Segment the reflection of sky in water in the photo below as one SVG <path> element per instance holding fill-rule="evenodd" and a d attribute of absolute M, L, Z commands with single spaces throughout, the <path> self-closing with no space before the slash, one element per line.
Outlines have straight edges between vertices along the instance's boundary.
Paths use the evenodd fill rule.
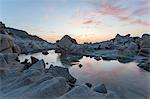
<path fill-rule="evenodd" d="M 107 88 L 108 89 L 116 93 L 122 99 L 148 99 L 148 95 L 150 94 L 149 88 L 150 90 L 149 83 L 150 78 L 150 73 L 146 72 L 142 70 L 136 66 L 137 64 L 133 62 L 124 64 L 120 63 L 117 61 L 102 61 L 104 60 L 96 61 L 95 59 L 91 58 L 84 57 L 80 60 L 80 64 L 84 65 L 80 68 L 78 65 L 74 65 L 70 67 L 69 68 L 70 73 L 76 78 L 78 79 L 78 83 L 91 83 L 94 85 L 92 86 L 103 83 L 106 84 Z M 45 56 L 40 53 L 33 54 L 32 56 L 33 56 L 39 59 L 44 59 L 46 64 L 47 61 L 49 64 L 66 67 L 64 66 L 63 66 L 58 57 L 59 57 L 59 55 L 54 53 L 54 51 L 49 51 L 49 54 Z M 28 58 L 32 55 L 21 55 L 20 57 L 21 61 L 25 59 L 26 58 Z"/>

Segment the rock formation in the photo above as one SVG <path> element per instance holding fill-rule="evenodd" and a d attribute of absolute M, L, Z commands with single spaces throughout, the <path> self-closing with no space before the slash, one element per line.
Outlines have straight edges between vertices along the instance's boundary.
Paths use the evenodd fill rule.
<path fill-rule="evenodd" d="M 9 35 L 9 33 L 6 29 L 5 25 L 1 22 L 0 23 L 0 53 L 21 53 L 21 51 L 19 47 L 13 42 L 13 38 Z"/>
<path fill-rule="evenodd" d="M 63 36 L 65 37 L 61 37 L 63 38 L 56 43 L 58 47 L 58 51 L 56 52 L 67 53 L 71 53 L 69 54 L 77 53 L 75 54 L 79 53 L 78 54 L 83 52 L 85 50 L 84 46 L 81 45 L 76 42 L 76 40 L 67 35 Z"/>
<path fill-rule="evenodd" d="M 6 27 L 1 21 L 0 24 L 0 40 L 1 46 L 2 46 L 4 47 L 0 47 L 0 52 L 6 53 L 10 52 L 11 54 L 11 52 L 18 53 L 26 53 L 24 54 L 31 53 L 40 52 L 40 51 L 52 49 L 56 48 L 55 44 L 50 43 L 42 39 L 37 36 L 28 34 L 26 31 L 19 30 L 12 28 Z"/>

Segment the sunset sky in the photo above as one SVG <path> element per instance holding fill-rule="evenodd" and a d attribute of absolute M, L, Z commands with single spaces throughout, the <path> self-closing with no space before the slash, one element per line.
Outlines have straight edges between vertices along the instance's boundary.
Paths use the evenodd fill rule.
<path fill-rule="evenodd" d="M 105 40 L 112 38 L 118 33 L 124 35 L 129 33 L 133 36 L 140 36 L 145 33 L 150 33 L 150 0 L 0 0 L 0 20 L 6 24 L 6 26 L 24 30 L 31 34 L 39 36 L 51 42 L 55 42 L 56 40 L 61 38 L 62 36 L 66 34 L 70 35 L 78 40 L 78 42 L 93 42 Z"/>

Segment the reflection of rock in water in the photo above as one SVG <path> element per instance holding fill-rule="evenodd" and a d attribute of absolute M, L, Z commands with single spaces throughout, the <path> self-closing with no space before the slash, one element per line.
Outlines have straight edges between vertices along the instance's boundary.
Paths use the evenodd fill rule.
<path fill-rule="evenodd" d="M 82 55 L 78 55 L 68 54 L 61 54 L 59 57 L 60 60 L 63 65 L 65 66 L 68 65 L 66 66 L 71 66 L 71 63 L 74 62 L 79 62 L 79 61 L 83 56 Z"/>
<path fill-rule="evenodd" d="M 118 57 L 118 61 L 121 63 L 128 63 L 133 61 L 134 59 L 131 57 Z"/>

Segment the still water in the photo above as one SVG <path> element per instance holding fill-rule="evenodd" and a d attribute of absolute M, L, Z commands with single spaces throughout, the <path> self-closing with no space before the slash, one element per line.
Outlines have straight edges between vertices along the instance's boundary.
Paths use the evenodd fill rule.
<path fill-rule="evenodd" d="M 102 60 L 98 61 L 92 58 L 87 57 L 83 57 L 83 58 L 79 60 L 79 62 L 72 66 L 70 66 L 63 64 L 60 60 L 60 54 L 55 53 L 53 50 L 51 50 L 48 55 L 44 55 L 41 53 L 37 53 L 30 55 L 20 55 L 19 58 L 22 62 L 23 61 L 26 59 L 30 59 L 30 56 L 33 56 L 39 59 L 44 59 L 45 63 L 48 62 L 49 65 L 45 66 L 48 68 L 50 64 L 54 64 L 52 65 L 57 66 L 65 67 L 69 68 L 70 74 L 76 78 L 77 79 L 77 83 L 82 84 L 87 83 L 87 82 L 92 84 L 93 86 L 104 83 L 105 84 L 107 89 L 114 93 L 121 99 L 150 99 L 150 73 L 140 69 L 140 68 L 135 65 L 138 65 L 134 62 L 126 63 L 127 64 L 119 63 L 117 60 L 113 61 L 106 61 Z M 79 68 L 79 64 L 81 64 L 84 66 L 80 67 Z"/>

